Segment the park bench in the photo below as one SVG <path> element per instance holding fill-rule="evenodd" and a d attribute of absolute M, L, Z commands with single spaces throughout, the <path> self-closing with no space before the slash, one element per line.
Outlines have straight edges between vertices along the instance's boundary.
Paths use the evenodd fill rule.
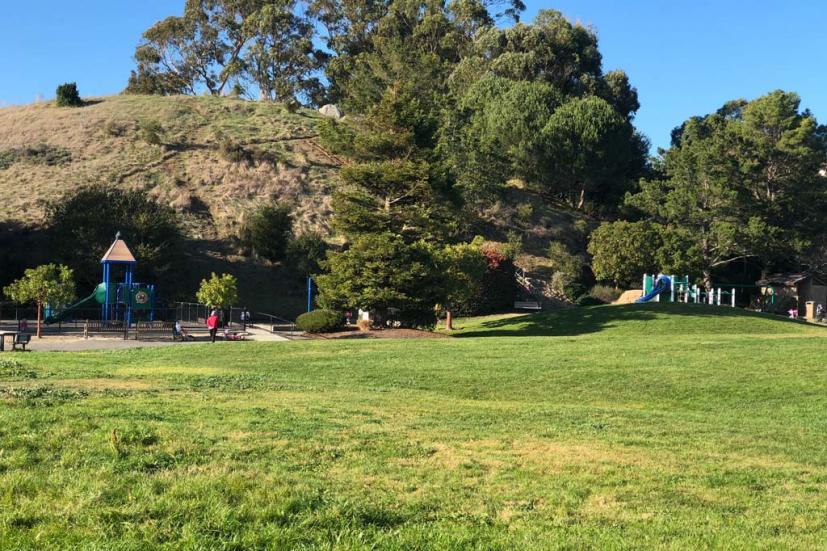
<path fill-rule="evenodd" d="M 514 308 L 518 310 L 541 310 L 542 308 L 538 301 L 516 301 L 514 304 Z"/>
<path fill-rule="evenodd" d="M 12 344 L 12 350 L 16 351 L 18 346 L 22 347 L 23 351 L 26 351 L 26 346 L 30 343 L 31 335 L 22 333 L 18 333 L 15 337 Z"/>

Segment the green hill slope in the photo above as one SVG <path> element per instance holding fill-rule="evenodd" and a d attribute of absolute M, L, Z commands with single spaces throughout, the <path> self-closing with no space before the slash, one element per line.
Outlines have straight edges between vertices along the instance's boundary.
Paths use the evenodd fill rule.
<path fill-rule="evenodd" d="M 48 244 L 36 235 L 43 222 L 44 203 L 84 185 L 100 183 L 139 190 L 180 212 L 187 238 L 188 273 L 181 275 L 183 288 L 194 289 L 200 279 L 213 271 L 231 271 L 240 277 L 241 301 L 281 315 L 294 315 L 301 311 L 304 300 L 300 283 L 288 279 L 274 267 L 239 256 L 232 240 L 256 206 L 274 199 L 293 208 L 298 232 L 317 231 L 329 235 L 331 212 L 330 200 L 342 161 L 324 149 L 316 133 L 321 117 L 315 110 L 289 111 L 283 104 L 226 98 L 178 96 L 174 97 L 120 95 L 89 100 L 82 108 L 57 108 L 52 101 L 0 109 L 0 219 L 0 226 L 20 237 L 8 240 L 25 253 L 27 265 L 51 261 Z M 468 233 L 503 242 L 518 236 L 522 241 L 525 253 L 517 263 L 534 277 L 543 279 L 548 277 L 547 251 L 550 240 L 565 240 L 573 250 L 583 250 L 588 229 L 596 223 L 568 210 L 548 205 L 542 198 L 516 184 L 509 186 L 499 201 L 476 213 Z M 145 129 L 152 124 L 161 128 L 155 144 Z M 24 238 L 20 225 L 32 231 Z"/>
<path fill-rule="evenodd" d="M 671 339 L 688 339 L 705 336 L 750 335 L 827 336 L 827 329 L 769 314 L 758 313 L 745 310 L 696 304 L 660 304 L 651 303 L 567 309 L 541 314 L 492 316 L 462 319 L 455 323 L 455 334 L 462 337 L 477 336 L 578 336 L 598 333 L 602 336 L 649 336 L 667 341 Z"/>

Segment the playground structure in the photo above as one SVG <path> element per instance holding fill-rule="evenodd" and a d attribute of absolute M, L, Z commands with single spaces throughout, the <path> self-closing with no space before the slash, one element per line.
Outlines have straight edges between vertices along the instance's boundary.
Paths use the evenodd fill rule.
<path fill-rule="evenodd" d="M 139 283 L 133 280 L 137 261 L 118 232 L 114 241 L 100 261 L 103 269 L 102 281 L 89 296 L 74 304 L 55 310 L 47 307 L 45 323 L 52 324 L 70 320 L 82 310 L 100 304 L 100 321 L 105 322 L 119 322 L 127 327 L 131 326 L 138 312 L 149 321 L 154 321 L 156 292 L 155 285 Z M 114 272 L 123 267 L 123 282 L 113 284 Z"/>
<path fill-rule="evenodd" d="M 721 287 L 714 287 L 708 290 L 697 285 L 690 285 L 689 276 L 680 277 L 673 275 L 655 275 L 643 274 L 643 296 L 635 301 L 636 303 L 657 302 L 676 302 L 718 305 L 736 306 L 736 287 L 727 290 Z"/>

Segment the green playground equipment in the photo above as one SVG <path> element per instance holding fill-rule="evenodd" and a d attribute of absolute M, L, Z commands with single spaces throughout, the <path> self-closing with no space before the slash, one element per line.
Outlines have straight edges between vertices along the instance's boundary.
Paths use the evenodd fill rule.
<path fill-rule="evenodd" d="M 714 287 L 709 290 L 690 283 L 689 275 L 684 276 L 644 274 L 643 279 L 643 298 L 637 302 L 675 302 L 720 305 L 736 306 L 736 287 Z"/>
<path fill-rule="evenodd" d="M 75 304 L 55 309 L 47 306 L 45 324 L 59 323 L 70 320 L 87 308 L 99 307 L 101 321 L 121 321 L 127 326 L 131 326 L 136 312 L 142 312 L 150 321 L 154 320 L 154 309 L 156 297 L 155 285 L 133 282 L 133 274 L 137 261 L 118 232 L 114 241 L 101 260 L 103 271 L 103 280 L 90 295 Z M 120 269 L 123 273 L 124 281 L 120 283 L 112 282 L 115 269 Z"/>

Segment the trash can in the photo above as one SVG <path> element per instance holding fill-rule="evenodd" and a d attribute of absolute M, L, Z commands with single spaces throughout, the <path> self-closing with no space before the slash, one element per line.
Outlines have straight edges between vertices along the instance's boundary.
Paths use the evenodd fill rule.
<path fill-rule="evenodd" d="M 807 301 L 805 304 L 805 319 L 811 322 L 815 321 L 815 301 Z"/>

